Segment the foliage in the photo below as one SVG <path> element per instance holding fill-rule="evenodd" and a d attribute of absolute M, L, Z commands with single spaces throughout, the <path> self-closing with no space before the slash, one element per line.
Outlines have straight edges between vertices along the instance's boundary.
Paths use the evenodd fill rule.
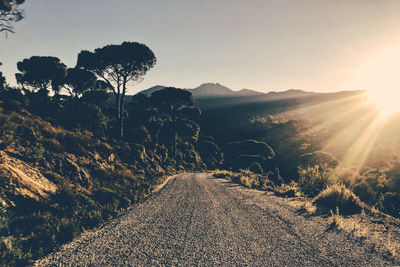
<path fill-rule="evenodd" d="M 223 154 L 220 149 L 218 145 L 211 140 L 209 141 L 203 137 L 202 136 L 197 144 L 197 150 L 206 165 L 208 169 L 215 169 L 222 165 L 223 159 Z"/>
<path fill-rule="evenodd" d="M 307 167 L 307 169 L 299 169 L 299 175 L 298 184 L 304 194 L 308 196 L 313 197 L 317 195 L 322 191 L 330 184 L 332 183 L 332 177 L 333 173 L 332 169 L 328 168 L 327 165 L 316 165 L 312 167 Z"/>
<path fill-rule="evenodd" d="M 45 148 L 44 147 L 41 143 L 37 143 L 32 149 L 30 154 L 29 157 L 32 160 L 36 162 L 41 161 L 43 157 L 45 152 Z"/>
<path fill-rule="evenodd" d="M 313 201 L 318 208 L 326 210 L 330 210 L 332 211 L 337 209 L 337 208 L 341 210 L 342 214 L 351 214 L 360 213 L 365 206 L 357 196 L 348 188 L 341 184 L 335 184 L 328 187 L 322 191 L 315 197 Z"/>
<path fill-rule="evenodd" d="M 244 140 L 246 141 L 235 142 L 229 143 L 225 148 L 225 168 L 231 168 L 234 170 L 245 169 L 256 163 L 260 164 L 262 169 L 267 172 L 273 170 L 275 167 L 275 160 L 274 162 L 275 153 L 273 149 L 266 143 L 253 140 Z"/>
<path fill-rule="evenodd" d="M 113 91 L 115 98 L 115 118 L 118 125 L 117 127 L 119 139 L 122 139 L 124 135 L 124 114 L 125 110 L 124 105 L 124 101 L 127 90 L 127 85 L 130 83 L 134 83 L 139 81 L 143 78 L 147 71 L 155 65 L 156 59 L 153 53 L 146 45 L 135 42 L 124 42 L 119 45 L 108 45 L 97 49 L 93 52 L 84 50 L 79 53 L 77 67 L 86 69 L 94 74 L 100 79 L 106 83 L 108 87 Z"/>
<path fill-rule="evenodd" d="M 216 178 L 223 178 L 240 184 L 250 188 L 256 188 L 264 190 L 273 190 L 275 187 L 274 183 L 265 175 L 262 175 L 254 173 L 248 170 L 240 170 L 240 172 L 234 172 L 223 170 L 215 170 L 212 175 Z"/>
<path fill-rule="evenodd" d="M 337 159 L 331 154 L 323 151 L 316 151 L 314 152 L 306 153 L 302 155 L 301 156 L 299 160 L 299 167 L 304 168 L 312 167 L 316 165 L 320 165 L 318 166 L 324 165 L 329 168 L 333 168 L 337 167 L 339 163 Z"/>
<path fill-rule="evenodd" d="M 382 195 L 379 200 L 379 208 L 384 212 L 392 216 L 396 217 L 400 217 L 400 204 L 399 206 L 400 200 L 400 194 L 398 193 L 389 192 Z"/>
<path fill-rule="evenodd" d="M 1 73 L 0 71 L 0 91 L 4 90 L 5 89 L 6 79 L 3 75 L 2 71 Z M 2 65 L 1 61 L 0 63 L 0 67 Z"/>
<path fill-rule="evenodd" d="M 66 65 L 65 65 L 59 61 L 61 60 L 55 57 L 45 56 L 32 56 L 31 58 L 21 61 L 17 63 L 17 67 L 20 72 L 15 75 L 18 83 L 24 88 L 26 87 L 34 91 L 37 90 L 47 91 L 51 87 L 54 93 L 59 93 L 60 87 L 66 75 Z"/>
<path fill-rule="evenodd" d="M 296 183 L 292 182 L 291 184 L 283 184 L 279 186 L 274 189 L 274 193 L 278 196 L 285 197 L 297 197 L 301 196 L 301 194 L 300 189 Z"/>
<path fill-rule="evenodd" d="M 23 12 L 20 7 L 25 1 L 26 0 L 0 0 L 0 32 L 13 33 L 13 24 L 23 19 L 24 15 Z"/>
<path fill-rule="evenodd" d="M 93 73 L 83 69 L 77 68 L 68 68 L 67 70 L 67 74 L 63 83 L 63 87 L 67 89 L 71 96 L 75 96 L 76 97 L 81 96 L 86 92 L 92 89 L 94 89 L 94 87 L 96 83 L 96 77 Z"/>

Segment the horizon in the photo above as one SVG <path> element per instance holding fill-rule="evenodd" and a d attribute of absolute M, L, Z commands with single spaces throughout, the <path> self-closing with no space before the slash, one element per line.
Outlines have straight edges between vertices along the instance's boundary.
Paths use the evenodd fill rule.
<path fill-rule="evenodd" d="M 244 90 L 248 90 L 264 94 L 273 93 L 282 93 L 290 91 L 301 91 L 307 93 L 334 93 L 347 92 L 354 91 L 352 92 L 359 91 L 367 91 L 364 89 L 342 90 L 334 91 L 326 91 L 322 92 L 310 91 L 299 88 L 290 88 L 285 90 L 277 91 L 273 90 L 269 91 L 261 91 L 254 89 L 244 88 L 237 90 L 235 90 L 225 85 L 218 82 L 204 82 L 200 84 L 199 85 L 192 88 L 181 88 L 179 89 L 187 90 L 191 90 L 196 89 L 204 85 L 210 84 L 215 85 L 219 85 L 223 87 L 225 87 L 234 92 L 238 92 Z M 152 89 L 156 87 L 175 87 L 172 85 L 164 85 L 158 84 L 148 88 L 144 88 L 132 94 L 126 94 L 129 95 L 134 95 L 147 90 Z"/>
<path fill-rule="evenodd" d="M 128 93 L 132 94 L 159 84 L 171 85 L 180 88 L 192 88 L 209 81 L 222 84 L 235 91 L 249 89 L 265 93 L 299 89 L 312 92 L 330 92 L 356 90 L 387 90 L 379 87 L 386 80 L 395 81 L 397 73 L 382 75 L 376 80 L 370 78 L 372 72 L 383 69 L 400 67 L 395 63 L 400 57 L 400 37 L 400 24 L 396 12 L 400 6 L 399 1 L 361 1 L 326 3 L 319 1 L 254 1 L 247 3 L 240 1 L 204 1 L 188 4 L 182 1 L 150 1 L 145 3 L 123 0 L 117 5 L 103 1 L 90 0 L 74 4 L 64 0 L 57 1 L 37 0 L 34 4 L 29 0 L 23 5 L 26 15 L 25 19 L 15 25 L 16 34 L 10 34 L 1 41 L 0 50 L 8 53 L 0 54 L 1 70 L 5 75 L 9 84 L 15 85 L 16 62 L 34 55 L 49 55 L 59 57 L 67 66 L 72 67 L 76 64 L 77 53 L 85 49 L 92 50 L 108 44 L 117 44 L 123 41 L 136 41 L 148 45 L 154 52 L 158 61 L 156 65 L 146 76 L 143 82 L 131 87 Z M 112 19 L 105 19 L 110 9 L 115 15 Z M 377 62 L 379 66 L 370 69 L 371 64 Z"/>

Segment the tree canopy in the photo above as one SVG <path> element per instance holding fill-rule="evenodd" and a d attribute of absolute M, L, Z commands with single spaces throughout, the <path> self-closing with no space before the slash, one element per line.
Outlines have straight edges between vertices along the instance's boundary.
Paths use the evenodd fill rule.
<path fill-rule="evenodd" d="M 39 90 L 43 91 L 47 91 L 51 87 L 54 92 L 57 93 L 59 92 L 60 86 L 62 84 L 67 72 L 66 67 L 63 63 L 61 63 L 59 58 L 55 57 L 47 56 L 32 56 L 31 58 L 21 61 L 17 63 L 17 67 L 20 72 L 15 75 L 17 81 L 23 88 L 27 87 L 33 91 Z"/>
<path fill-rule="evenodd" d="M 1 71 L 0 72 L 0 90 L 3 90 L 5 86 L 6 79 L 3 75 Z M 0 67 L 2 65 L 1 61 L 0 63 Z"/>
<path fill-rule="evenodd" d="M 124 42 L 119 45 L 108 45 L 97 49 L 93 52 L 87 51 L 88 50 L 81 51 L 78 57 L 77 67 L 80 67 L 92 72 L 100 79 L 107 83 L 109 88 L 113 91 L 115 98 L 116 120 L 118 123 L 118 135 L 122 140 L 124 132 L 123 130 L 124 112 L 124 100 L 126 93 L 128 84 L 140 82 L 149 69 L 150 69 L 156 64 L 156 58 L 154 54 L 146 45 L 135 42 Z"/>
<path fill-rule="evenodd" d="M 184 140 L 185 143 L 189 144 L 197 141 L 200 129 L 197 123 L 192 120 L 194 113 L 200 114 L 200 110 L 194 107 L 193 97 L 191 93 L 185 90 L 172 87 L 168 87 L 162 90 L 154 92 L 151 96 L 149 100 L 152 106 L 156 107 L 160 116 L 164 118 L 165 123 L 164 132 L 164 136 L 168 136 L 171 141 L 172 153 L 174 158 L 176 158 L 177 150 L 177 146 L 179 138 L 184 139 L 185 136 L 189 136 L 191 140 Z M 170 134 L 166 134 L 166 132 L 170 132 Z"/>
<path fill-rule="evenodd" d="M 20 9 L 20 5 L 24 3 L 26 1 L 24 0 L 0 0 L 0 32 L 8 32 L 13 33 L 13 24 L 23 19 L 24 15 L 22 10 Z"/>
<path fill-rule="evenodd" d="M 63 87 L 67 89 L 70 94 L 71 95 L 76 97 L 80 96 L 90 89 L 94 89 L 97 80 L 95 75 L 91 72 L 84 69 L 78 68 L 68 68 L 66 77 L 65 78 Z"/>

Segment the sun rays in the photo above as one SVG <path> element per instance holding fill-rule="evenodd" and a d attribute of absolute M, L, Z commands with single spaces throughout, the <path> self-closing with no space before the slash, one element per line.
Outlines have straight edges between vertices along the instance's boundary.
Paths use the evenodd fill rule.
<path fill-rule="evenodd" d="M 325 137 L 320 150 L 329 152 L 335 155 L 341 163 L 338 168 L 347 167 L 351 167 L 356 170 L 360 170 L 371 156 L 371 152 L 375 146 L 378 139 L 379 139 L 383 129 L 388 125 L 388 117 L 383 115 L 379 110 L 376 105 L 372 103 L 368 97 L 367 91 L 359 94 L 344 97 L 314 105 L 307 105 L 284 113 L 283 115 L 289 117 L 298 117 L 312 122 L 308 133 L 322 133 Z"/>

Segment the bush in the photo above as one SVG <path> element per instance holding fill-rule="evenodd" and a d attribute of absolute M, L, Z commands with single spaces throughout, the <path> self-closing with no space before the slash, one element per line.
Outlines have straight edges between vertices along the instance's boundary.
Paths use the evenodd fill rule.
<path fill-rule="evenodd" d="M 223 170 L 216 170 L 213 172 L 213 176 L 216 178 L 224 178 L 228 179 L 233 176 L 233 173 L 229 171 Z"/>
<path fill-rule="evenodd" d="M 396 217 L 400 217 L 400 194 L 391 192 L 389 192 L 384 194 L 380 197 L 379 204 L 378 204 L 380 209 L 384 212 L 392 216 Z"/>
<path fill-rule="evenodd" d="M 299 178 L 298 183 L 303 193 L 308 196 L 313 197 L 319 194 L 323 190 L 330 184 L 330 178 L 332 175 L 331 170 L 323 166 L 317 165 L 313 167 L 309 167 L 306 169 L 299 169 Z"/>
<path fill-rule="evenodd" d="M 61 152 L 63 151 L 63 147 L 56 139 L 52 138 L 46 138 L 42 140 L 42 142 L 46 148 L 47 149 L 56 152 Z"/>
<path fill-rule="evenodd" d="M 249 169 L 251 172 L 259 174 L 263 173 L 263 170 L 260 164 L 261 163 L 255 162 L 254 162 L 250 165 Z"/>
<path fill-rule="evenodd" d="M 286 197 L 300 197 L 301 195 L 300 189 L 299 188 L 297 184 L 293 182 L 294 183 L 288 184 L 290 185 L 284 184 L 280 185 L 282 186 L 277 187 L 273 190 L 274 192 L 277 196 Z"/>
<path fill-rule="evenodd" d="M 315 197 L 313 201 L 319 209 L 320 208 L 325 209 L 333 211 L 339 208 L 343 214 L 353 214 L 360 213 L 362 209 L 365 205 L 352 191 L 341 184 L 336 184 L 328 187 L 321 192 Z"/>
<path fill-rule="evenodd" d="M 37 162 L 38 162 L 42 159 L 45 152 L 45 149 L 41 143 L 37 143 L 32 149 L 29 155 L 29 157 L 32 161 Z"/>

